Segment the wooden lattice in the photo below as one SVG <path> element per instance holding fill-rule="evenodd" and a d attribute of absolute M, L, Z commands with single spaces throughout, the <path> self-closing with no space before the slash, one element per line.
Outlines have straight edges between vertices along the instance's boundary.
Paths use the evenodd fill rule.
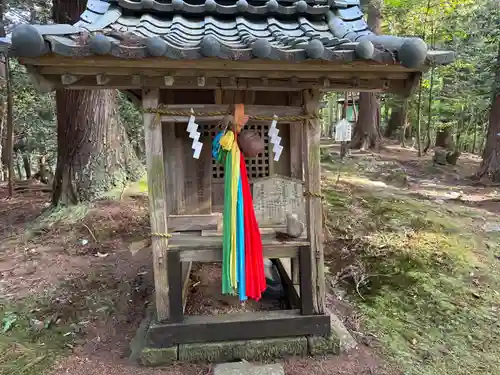
<path fill-rule="evenodd" d="M 269 168 L 269 136 L 268 138 L 269 125 L 250 123 L 245 126 L 245 130 L 250 130 L 256 132 L 264 139 L 265 149 L 264 153 L 261 154 L 256 157 L 247 157 L 246 162 L 247 170 L 249 179 L 265 177 L 268 177 L 270 173 Z M 220 130 L 208 124 L 200 125 L 203 137 L 210 137 L 210 142 L 212 142 L 214 138 Z M 224 179 L 224 167 L 216 162 L 215 160 L 212 160 L 212 178 L 219 181 Z"/>

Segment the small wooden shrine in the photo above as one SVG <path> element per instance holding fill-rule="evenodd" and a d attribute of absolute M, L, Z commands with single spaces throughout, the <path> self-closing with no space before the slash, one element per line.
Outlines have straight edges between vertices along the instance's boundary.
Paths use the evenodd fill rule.
<path fill-rule="evenodd" d="M 409 95 L 417 85 L 423 71 L 433 64 L 444 64 L 453 61 L 453 52 L 429 51 L 422 39 L 375 35 L 368 28 L 357 0 L 88 0 L 87 9 L 75 25 L 23 25 L 2 41 L 27 69 L 41 89 L 121 89 L 143 107 L 148 176 L 150 216 L 155 283 L 155 315 L 145 328 L 143 361 L 147 363 L 169 362 L 153 353 L 169 350 L 171 360 L 186 359 L 186 351 L 197 351 L 202 343 L 217 342 L 212 349 L 227 358 L 256 357 L 242 349 L 248 342 L 261 343 L 261 349 L 275 355 L 318 353 L 317 339 L 329 340 L 331 319 L 325 311 L 325 284 L 322 230 L 323 211 L 320 178 L 320 100 L 324 91 L 356 91 L 387 92 Z M 237 134 L 241 127 L 258 135 L 265 145 L 259 154 L 242 158 L 241 171 L 245 170 L 253 190 L 253 209 L 260 228 L 264 257 L 277 260 L 291 295 L 289 310 L 219 316 L 185 316 L 186 288 L 192 262 L 220 262 L 224 259 L 221 214 L 225 209 L 225 176 L 228 170 L 212 156 L 214 139 L 228 127 Z M 295 214 L 305 225 L 304 237 L 277 238 L 272 228 L 283 228 L 288 214 Z M 280 350 L 274 340 L 283 338 L 295 344 Z M 216 360 L 222 358 L 213 353 L 204 359 Z"/>

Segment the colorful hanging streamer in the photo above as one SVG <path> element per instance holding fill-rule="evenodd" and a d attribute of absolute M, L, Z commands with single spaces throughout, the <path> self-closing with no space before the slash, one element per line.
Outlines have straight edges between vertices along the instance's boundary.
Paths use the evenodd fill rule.
<path fill-rule="evenodd" d="M 224 190 L 223 235 L 223 256 L 222 289 L 223 294 L 238 294 L 241 301 L 251 298 L 258 301 L 266 287 L 264 269 L 261 237 L 259 228 L 255 216 L 244 157 L 237 144 L 237 136 L 232 130 L 220 133 L 215 137 L 212 147 L 212 155 L 219 163 L 223 164 L 225 169 Z"/>

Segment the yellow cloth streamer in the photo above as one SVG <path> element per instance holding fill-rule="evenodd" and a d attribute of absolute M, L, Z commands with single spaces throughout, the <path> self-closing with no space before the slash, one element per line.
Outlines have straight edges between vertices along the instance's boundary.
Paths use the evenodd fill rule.
<path fill-rule="evenodd" d="M 231 209 L 231 242 L 230 265 L 230 277 L 233 288 L 237 289 L 237 235 L 236 237 L 237 229 L 236 227 L 237 223 L 237 208 L 238 186 L 240 175 L 240 151 L 236 141 L 233 136 L 233 141 L 234 143 L 231 149 L 232 159 L 231 178 L 232 182 L 231 187 L 231 198 L 232 202 Z"/>
<path fill-rule="evenodd" d="M 235 137 L 234 133 L 230 130 L 229 130 L 222 136 L 219 142 L 223 150 L 228 151 L 232 149 L 233 145 L 235 142 Z"/>

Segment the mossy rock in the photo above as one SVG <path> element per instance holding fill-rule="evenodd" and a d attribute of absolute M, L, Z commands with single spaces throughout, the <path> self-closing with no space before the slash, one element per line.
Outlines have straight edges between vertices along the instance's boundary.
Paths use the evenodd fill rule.
<path fill-rule="evenodd" d="M 151 366 L 170 365 L 178 361 L 178 348 L 179 347 L 175 346 L 167 348 L 143 348 L 140 354 L 139 362 L 145 366 Z"/>
<path fill-rule="evenodd" d="M 280 338 L 259 340 L 230 341 L 224 342 L 185 344 L 179 345 L 179 360 L 183 362 L 203 363 L 208 362 L 224 362 L 244 359 L 251 361 L 260 361 L 264 362 L 289 356 L 303 356 L 307 355 L 307 339 L 304 337 L 290 337 L 288 338 Z"/>

